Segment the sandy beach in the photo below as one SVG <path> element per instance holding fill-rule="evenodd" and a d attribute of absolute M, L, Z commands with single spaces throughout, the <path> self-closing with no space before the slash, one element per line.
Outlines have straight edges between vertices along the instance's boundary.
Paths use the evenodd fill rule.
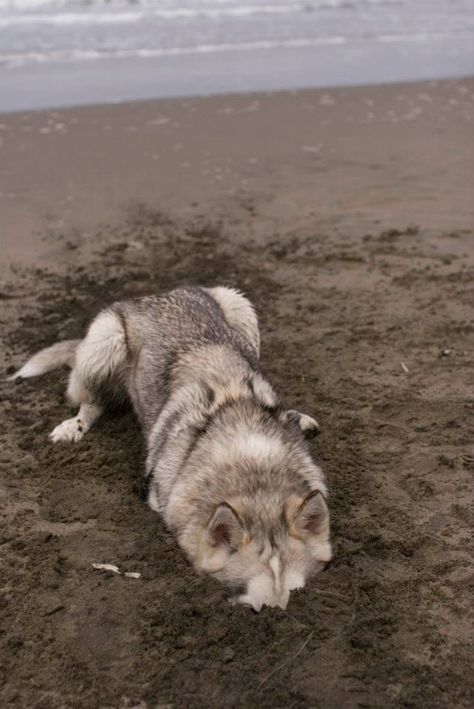
<path fill-rule="evenodd" d="M 473 249 L 474 79 L 464 80 L 160 101 L 0 116 L 0 316 L 3 336 L 0 357 L 4 374 L 12 372 L 31 352 L 57 340 L 80 336 L 92 315 L 112 300 L 167 289 L 184 282 L 240 286 L 254 301 L 260 317 L 263 343 L 262 368 L 286 404 L 315 415 L 323 429 L 312 450 L 328 476 L 335 556 L 332 566 L 292 598 L 286 612 L 265 608 L 260 614 L 228 605 L 225 591 L 213 581 L 195 576 L 160 519 L 138 500 L 145 451 L 132 414 L 109 415 L 79 445 L 51 445 L 46 434 L 67 415 L 64 370 L 33 381 L 1 382 L 0 483 L 0 587 L 0 705 L 52 709 L 67 707 L 158 709 L 188 707 L 472 707 L 472 557 L 470 553 L 473 452 Z M 133 578 L 93 569 L 92 563 L 111 563 L 142 576 Z"/>

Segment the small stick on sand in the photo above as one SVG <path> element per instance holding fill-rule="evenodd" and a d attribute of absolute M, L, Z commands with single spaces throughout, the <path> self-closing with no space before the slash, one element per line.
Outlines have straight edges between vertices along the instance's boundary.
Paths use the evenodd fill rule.
<path fill-rule="evenodd" d="M 122 573 L 116 565 L 105 563 L 92 563 L 93 568 L 97 570 L 110 571 L 119 575 L 121 575 Z M 137 579 L 141 578 L 141 573 L 137 572 L 124 572 L 123 575 L 126 577 L 131 578 Z"/>
<path fill-rule="evenodd" d="M 312 630 L 297 652 L 290 658 L 274 668 L 271 672 L 262 679 L 257 688 L 257 691 L 276 673 L 288 665 L 298 657 L 309 642 L 313 635 L 315 631 Z"/>
<path fill-rule="evenodd" d="M 113 572 L 117 574 L 121 574 L 119 569 L 116 565 L 105 563 L 92 563 L 93 568 L 99 570 L 109 571 Z"/>
<path fill-rule="evenodd" d="M 404 373 L 409 373 L 409 370 L 406 364 L 402 361 L 401 363 L 401 367 Z"/>

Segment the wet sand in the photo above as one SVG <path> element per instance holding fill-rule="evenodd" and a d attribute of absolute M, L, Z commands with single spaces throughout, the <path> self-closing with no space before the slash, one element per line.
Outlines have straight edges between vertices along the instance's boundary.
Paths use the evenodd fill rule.
<path fill-rule="evenodd" d="M 36 381 L 2 382 L 0 579 L 0 701 L 2 706 L 55 707 L 467 707 L 472 705 L 472 571 L 470 506 L 473 464 L 472 290 L 474 263 L 472 201 L 474 81 L 463 81 L 159 102 L 0 116 L 0 190 L 2 366 L 5 373 L 36 349 L 62 338 L 79 337 L 90 317 L 112 299 L 163 290 L 183 282 L 240 285 L 255 302 L 262 322 L 263 370 L 287 404 L 317 416 L 323 430 L 312 449 L 329 477 L 336 558 L 330 568 L 292 598 L 286 612 L 266 608 L 259 614 L 227 605 L 225 591 L 211 580 L 196 577 L 156 515 L 138 501 L 144 454 L 138 427 L 131 414 L 109 415 L 77 446 L 49 445 L 46 434 L 69 413 L 64 398 L 66 372 L 55 372 Z M 139 580 L 92 569 L 93 562 L 107 562 L 143 574 Z"/>

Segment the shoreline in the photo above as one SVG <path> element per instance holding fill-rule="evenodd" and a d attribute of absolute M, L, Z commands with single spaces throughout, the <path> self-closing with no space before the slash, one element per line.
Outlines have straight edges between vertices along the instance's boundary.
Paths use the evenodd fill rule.
<path fill-rule="evenodd" d="M 269 97 L 283 95 L 291 96 L 308 93 L 337 92 L 346 90 L 357 91 L 367 90 L 392 89 L 397 87 L 426 86 L 435 88 L 439 85 L 448 84 L 470 84 L 474 79 L 474 72 L 463 74 L 450 75 L 445 77 L 419 78 L 373 82 L 364 82 L 347 84 L 326 84 L 318 86 L 304 86 L 292 88 L 270 89 L 266 90 L 262 89 L 236 91 L 226 90 L 214 93 L 206 94 L 201 93 L 176 95 L 167 95 L 155 97 L 130 99 L 119 99 L 103 102 L 50 106 L 0 111 L 0 119 L 21 116 L 44 114 L 51 115 L 90 109 L 95 110 L 117 108 L 141 105 L 176 103 L 186 104 L 188 102 L 210 101 L 214 99 L 233 99 Z"/>
<path fill-rule="evenodd" d="M 152 57 L 106 58 L 97 60 L 27 64 L 9 68 L 0 67 L 0 113 L 7 113 L 28 110 L 48 110 L 86 105 L 112 104 L 133 101 L 253 93 L 385 84 L 418 81 L 453 79 L 474 74 L 470 37 L 459 36 L 454 41 L 452 37 L 440 37 L 431 42 L 413 41 L 402 37 L 396 41 L 374 42 L 359 40 L 298 46 L 260 48 L 249 45 L 249 51 L 235 51 L 230 46 L 225 50 Z"/>

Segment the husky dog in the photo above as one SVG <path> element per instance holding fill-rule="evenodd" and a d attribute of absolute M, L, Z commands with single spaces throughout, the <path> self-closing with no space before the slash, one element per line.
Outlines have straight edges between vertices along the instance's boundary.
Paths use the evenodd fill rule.
<path fill-rule="evenodd" d="M 304 587 L 306 579 L 330 560 L 329 517 L 323 473 L 309 455 L 304 435 L 319 430 L 314 418 L 279 408 L 274 390 L 258 371 L 260 340 L 257 318 L 252 304 L 238 291 L 224 287 L 180 287 L 166 294 L 118 302 L 100 312 L 92 322 L 83 340 L 63 341 L 36 354 L 11 378 L 36 376 L 66 363 L 72 367 L 67 392 L 72 403 L 80 408 L 77 415 L 60 423 L 50 434 L 51 441 L 79 441 L 100 416 L 109 401 L 118 397 L 131 402 L 144 431 L 147 445 L 146 500 L 151 508 L 160 513 L 198 573 L 208 573 L 234 590 L 234 601 L 246 604 L 259 611 L 264 604 L 286 608 L 291 590 Z"/>

